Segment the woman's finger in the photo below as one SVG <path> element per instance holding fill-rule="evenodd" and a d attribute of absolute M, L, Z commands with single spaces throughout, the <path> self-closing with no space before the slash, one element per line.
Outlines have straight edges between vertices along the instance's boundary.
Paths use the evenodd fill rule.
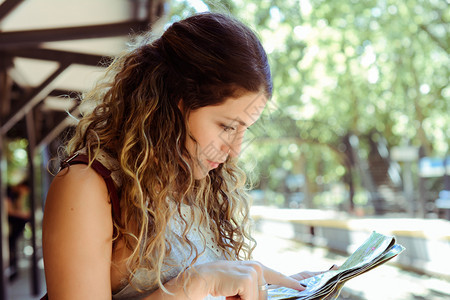
<path fill-rule="evenodd" d="M 297 280 L 286 276 L 265 266 L 258 262 L 252 261 L 218 261 L 204 264 L 197 266 L 197 270 L 201 277 L 206 280 L 208 293 L 214 296 L 224 296 L 230 300 L 234 299 L 249 300 L 266 300 L 268 295 L 267 284 L 274 284 L 290 288 L 301 291 L 305 289 Z"/>
<path fill-rule="evenodd" d="M 264 273 L 264 268 L 265 268 L 261 263 L 253 261 L 249 261 L 248 264 L 256 271 L 257 275 L 257 281 L 254 283 L 256 284 L 255 288 L 255 296 L 256 294 L 258 300 L 267 300 L 268 294 L 267 289 L 268 291 L 268 285 L 265 278 Z"/>
<path fill-rule="evenodd" d="M 250 290 L 239 296 L 244 299 L 248 299 L 267 300 L 267 285 L 266 281 L 264 277 L 264 267 L 261 263 L 254 261 L 244 261 L 240 263 L 250 270 L 248 272 L 253 274 L 251 283 L 249 286 Z"/>
<path fill-rule="evenodd" d="M 305 286 L 304 288 L 298 281 L 291 277 L 286 276 L 278 272 L 267 267 L 263 266 L 263 271 L 264 277 L 267 283 L 271 284 L 278 285 L 301 291 L 305 290 Z"/>
<path fill-rule="evenodd" d="M 321 271 L 314 271 L 316 272 L 309 271 L 305 271 L 289 276 L 292 277 L 294 279 L 299 281 L 312 277 L 325 273 L 332 270 L 338 270 L 339 268 L 340 267 L 335 264 L 333 264 L 329 270 Z"/>

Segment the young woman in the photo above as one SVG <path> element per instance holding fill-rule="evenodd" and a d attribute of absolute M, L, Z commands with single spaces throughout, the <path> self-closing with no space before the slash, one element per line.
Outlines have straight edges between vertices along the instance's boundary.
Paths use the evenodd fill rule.
<path fill-rule="evenodd" d="M 266 54 L 254 33 L 241 23 L 228 16 L 212 13 L 202 13 L 172 24 L 159 39 L 146 38 L 136 47 L 115 60 L 108 69 L 106 78 L 83 98 L 95 108 L 81 119 L 67 148 L 68 157 L 51 185 L 46 202 L 43 229 L 43 243 L 46 279 L 49 299 L 226 299 L 267 299 L 267 284 L 281 285 L 300 290 L 305 289 L 295 280 L 314 274 L 305 272 L 293 277 L 287 277 L 249 259 L 254 243 L 248 233 L 248 203 L 244 188 L 245 176 L 236 164 L 244 133 L 259 117 L 272 92 L 272 82 Z"/>

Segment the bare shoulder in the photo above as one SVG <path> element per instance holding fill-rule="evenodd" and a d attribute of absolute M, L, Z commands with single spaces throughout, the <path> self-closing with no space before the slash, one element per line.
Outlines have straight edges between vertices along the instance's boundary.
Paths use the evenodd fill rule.
<path fill-rule="evenodd" d="M 43 225 L 43 243 L 44 257 L 47 286 L 50 298 L 63 299 L 72 299 L 69 295 L 86 295 L 88 299 L 104 299 L 110 297 L 111 289 L 109 272 L 111 259 L 113 224 L 107 188 L 103 178 L 92 169 L 84 165 L 72 165 L 59 173 L 54 179 L 49 190 L 45 206 Z"/>
<path fill-rule="evenodd" d="M 56 227 L 53 229 L 58 229 L 60 225 L 73 226 L 77 228 L 66 228 L 69 233 L 79 228 L 90 227 L 93 225 L 100 229 L 112 231 L 111 205 L 109 201 L 109 197 L 106 185 L 102 177 L 94 170 L 84 165 L 74 165 L 67 168 L 63 169 L 54 179 L 48 192 L 45 208 L 44 217 L 44 229 L 52 229 L 50 226 Z"/>
<path fill-rule="evenodd" d="M 54 197 L 58 198 L 58 202 L 65 202 L 64 199 L 70 200 L 73 198 L 78 198 L 79 202 L 86 202 L 91 198 L 90 195 L 96 196 L 95 198 L 99 200 L 106 200 L 108 204 L 108 194 L 105 182 L 101 176 L 94 170 L 86 165 L 78 164 L 80 165 L 73 165 L 62 170 L 55 176 L 51 185 L 48 196 L 50 197 L 48 200 L 52 201 Z M 102 204 L 98 200 L 96 204 Z M 90 203 L 82 203 L 86 205 Z M 97 197 L 101 196 L 100 199 Z"/>
<path fill-rule="evenodd" d="M 58 173 L 54 179 L 48 193 L 45 208 L 45 215 L 62 214 L 66 216 L 66 212 L 74 215 L 81 214 L 85 217 L 89 216 L 91 213 L 95 213 L 96 217 L 102 217 L 111 218 L 110 206 L 108 192 L 103 178 L 94 170 L 84 165 L 72 165 Z"/>

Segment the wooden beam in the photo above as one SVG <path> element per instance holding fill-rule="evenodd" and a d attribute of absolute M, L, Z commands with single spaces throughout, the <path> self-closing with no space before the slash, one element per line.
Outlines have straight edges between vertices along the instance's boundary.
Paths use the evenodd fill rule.
<path fill-rule="evenodd" d="M 48 42 L 61 41 L 84 39 L 102 38 L 106 37 L 125 36 L 133 32 L 137 33 L 149 29 L 149 25 L 148 21 L 129 21 L 125 22 L 86 26 L 46 29 L 20 31 L 0 32 L 0 49 L 6 49 L 36 46 L 42 43 Z"/>
<path fill-rule="evenodd" d="M 101 66 L 101 62 L 109 62 L 112 58 L 99 55 L 88 54 L 66 51 L 55 50 L 47 49 L 26 48 L 24 49 L 16 49 L 13 51 L 5 51 L 8 55 L 25 58 L 42 60 L 53 61 L 57 61 L 61 63 L 65 63 L 69 62 L 75 64 L 87 65 L 92 66 Z"/>
<path fill-rule="evenodd" d="M 32 110 L 32 108 L 45 98 L 53 89 L 54 84 L 56 79 L 70 64 L 61 64 L 57 70 L 53 73 L 38 87 L 25 99 L 24 104 L 9 117 L 4 124 L 1 124 L 0 133 L 2 135 L 6 134 L 10 129 L 30 111 Z"/>
<path fill-rule="evenodd" d="M 23 0 L 5 0 L 0 6 L 0 21 L 7 17 L 10 12 L 14 10 L 17 6 L 23 2 Z"/>
<path fill-rule="evenodd" d="M 78 94 L 79 95 L 83 93 L 80 91 L 71 91 L 67 90 L 55 89 L 50 92 L 48 96 L 55 97 L 66 97 L 68 96 L 72 98 L 78 98 Z"/>

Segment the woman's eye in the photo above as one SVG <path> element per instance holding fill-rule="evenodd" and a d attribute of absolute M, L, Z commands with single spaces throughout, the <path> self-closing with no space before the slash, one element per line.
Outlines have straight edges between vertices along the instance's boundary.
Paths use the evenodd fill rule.
<path fill-rule="evenodd" d="M 236 130 L 236 128 L 234 127 L 225 125 L 221 125 L 221 126 L 225 132 L 228 132 Z"/>

